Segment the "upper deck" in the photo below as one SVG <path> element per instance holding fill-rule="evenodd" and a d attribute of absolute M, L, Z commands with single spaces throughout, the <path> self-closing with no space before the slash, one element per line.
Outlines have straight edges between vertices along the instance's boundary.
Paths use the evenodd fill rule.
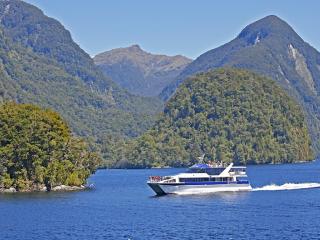
<path fill-rule="evenodd" d="M 202 175 L 200 174 L 205 174 L 211 176 L 220 176 L 223 172 L 225 176 L 228 172 L 230 176 L 239 175 L 246 175 L 246 167 L 244 166 L 233 166 L 233 164 L 231 164 L 227 167 L 217 166 L 219 167 L 214 167 L 207 164 L 195 164 L 188 169 L 186 173 L 182 173 L 185 174 L 189 174 L 187 175 L 193 174 Z"/>

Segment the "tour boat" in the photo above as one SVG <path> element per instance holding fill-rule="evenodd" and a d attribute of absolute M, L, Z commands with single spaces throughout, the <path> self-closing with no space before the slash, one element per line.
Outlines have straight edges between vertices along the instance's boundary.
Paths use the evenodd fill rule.
<path fill-rule="evenodd" d="M 195 194 L 219 192 L 238 191 L 248 191 L 252 190 L 246 174 L 246 167 L 242 166 L 233 166 L 233 162 L 226 167 L 219 165 L 212 166 L 214 165 L 199 163 L 201 164 L 196 164 L 189 168 L 187 172 L 171 176 L 153 176 L 149 177 L 149 181 L 147 183 L 157 195 L 176 194 Z"/>

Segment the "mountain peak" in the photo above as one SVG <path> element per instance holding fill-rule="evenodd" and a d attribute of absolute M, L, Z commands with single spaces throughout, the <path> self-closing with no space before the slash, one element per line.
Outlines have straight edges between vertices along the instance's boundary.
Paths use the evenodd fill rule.
<path fill-rule="evenodd" d="M 113 56 L 122 57 L 126 57 L 134 55 L 134 56 L 139 55 L 139 56 L 142 55 L 149 54 L 143 50 L 138 44 L 133 44 L 133 45 L 126 47 L 121 47 L 112 49 L 98 54 L 93 58 L 97 61 L 98 61 L 105 58 L 106 57 L 111 55 Z"/>
<path fill-rule="evenodd" d="M 296 38 L 300 38 L 299 36 L 288 23 L 283 20 L 277 16 L 275 15 L 270 15 L 265 17 L 250 24 L 242 30 L 238 37 L 244 39 L 249 43 L 256 43 L 261 40 L 268 37 L 269 36 L 276 36 L 285 37 L 288 39 Z"/>
<path fill-rule="evenodd" d="M 139 45 L 138 44 L 134 44 L 130 46 L 129 45 L 128 49 L 136 51 L 143 51 Z"/>
<path fill-rule="evenodd" d="M 192 61 L 192 60 L 180 55 L 170 56 L 149 53 L 143 50 L 136 44 L 128 47 L 114 49 L 99 54 L 94 57 L 94 61 L 102 70 L 106 75 L 111 77 L 114 81 L 134 94 L 145 96 L 155 96 L 159 94 L 162 89 L 170 83 L 175 77 L 179 75 L 184 68 Z"/>
<path fill-rule="evenodd" d="M 265 21 L 278 22 L 282 22 L 283 24 L 284 20 L 283 20 L 279 17 L 275 15 L 267 15 L 269 16 L 264 17 L 258 21 Z"/>

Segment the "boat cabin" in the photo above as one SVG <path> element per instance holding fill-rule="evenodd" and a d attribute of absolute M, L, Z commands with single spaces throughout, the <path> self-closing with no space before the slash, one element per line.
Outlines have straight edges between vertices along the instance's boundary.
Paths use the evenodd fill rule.
<path fill-rule="evenodd" d="M 227 168 L 223 167 L 213 167 L 207 164 L 195 164 L 188 169 L 187 173 L 206 173 L 209 175 L 219 175 Z M 229 172 L 232 175 L 245 175 L 246 173 L 246 167 L 236 166 L 235 166 L 231 168 Z"/>

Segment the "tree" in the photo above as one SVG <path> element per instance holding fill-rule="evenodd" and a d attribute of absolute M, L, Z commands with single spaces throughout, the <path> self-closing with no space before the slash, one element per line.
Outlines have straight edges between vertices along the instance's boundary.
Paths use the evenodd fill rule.
<path fill-rule="evenodd" d="M 88 146 L 82 139 L 73 137 L 69 128 L 59 114 L 51 110 L 45 109 L 29 104 L 17 104 L 13 102 L 9 102 L 0 106 L 0 157 L 1 181 L 2 185 L 7 188 L 12 186 L 21 191 L 30 189 L 37 185 L 45 185 L 49 190 L 55 186 L 65 184 L 80 185 L 84 184 L 89 175 L 94 173 L 101 160 L 99 156 L 95 153 L 90 151 Z"/>

